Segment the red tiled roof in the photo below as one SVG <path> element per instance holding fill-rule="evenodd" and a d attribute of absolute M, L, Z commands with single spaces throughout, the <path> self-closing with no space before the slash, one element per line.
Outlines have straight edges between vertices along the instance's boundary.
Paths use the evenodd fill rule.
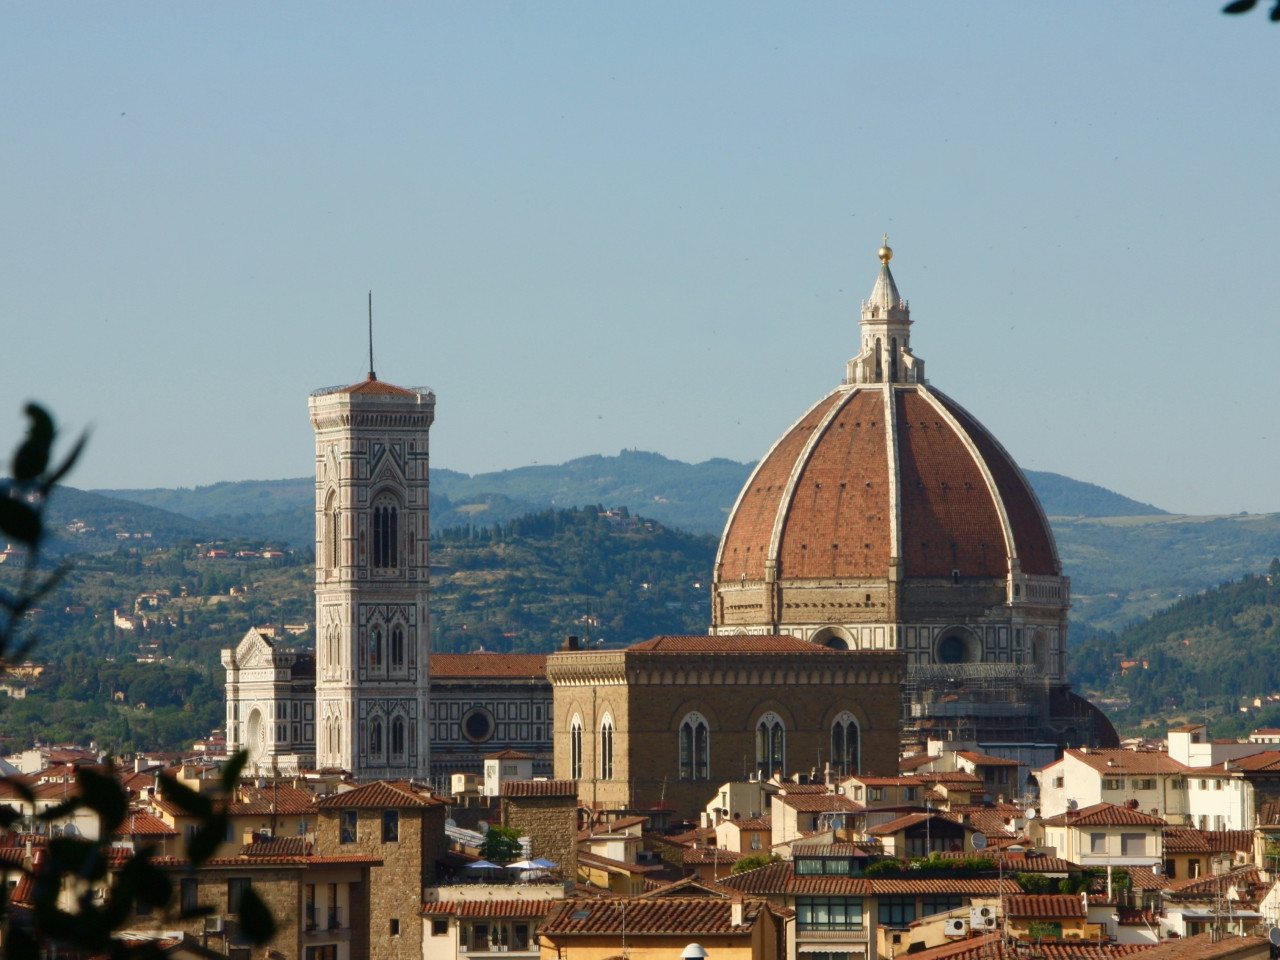
<path fill-rule="evenodd" d="M 417 391 L 407 389 L 376 379 L 372 373 L 367 379 L 346 387 L 331 392 L 336 393 L 381 394 L 404 395 L 412 396 L 417 395 Z"/>
<path fill-rule="evenodd" d="M 872 828 L 868 828 L 866 834 L 873 836 L 889 835 L 922 823 L 927 820 L 946 821 L 952 824 L 956 822 L 950 818 L 934 813 L 912 813 L 898 817 Z"/>
<path fill-rule="evenodd" d="M 975 751 L 963 750 L 957 751 L 957 755 L 973 763 L 985 766 L 1000 766 L 1015 767 L 1024 766 L 1019 761 L 980 753 Z"/>
<path fill-rule="evenodd" d="M 487 760 L 496 759 L 500 760 L 504 759 L 515 760 L 533 759 L 533 755 L 508 747 L 498 751 L 484 755 L 483 759 Z"/>
<path fill-rule="evenodd" d="M 1167 822 L 1161 818 L 1143 813 L 1138 810 L 1105 802 L 1101 802 L 1079 810 L 1044 819 L 1044 823 L 1053 826 L 1091 826 L 1098 825 L 1167 826 Z"/>
<path fill-rule="evenodd" d="M 911 954 L 912 960 L 1025 960 L 1026 944 L 1015 941 L 1006 941 L 1000 932 L 951 942 L 945 945 Z M 1036 943 L 1034 949 L 1040 960 L 1114 960 L 1134 954 L 1145 954 L 1153 948 L 1147 943 L 1122 944 L 1118 943 L 1100 943 L 1095 940 L 1078 940 L 1042 941 Z"/>
<path fill-rule="evenodd" d="M 352 790 L 333 794 L 316 800 L 316 806 L 330 808 L 338 807 L 347 808 L 420 808 L 444 805 L 444 801 L 438 798 L 428 790 L 414 786 L 404 781 L 375 781 Z"/>
<path fill-rule="evenodd" d="M 263 787 L 259 787 L 253 784 L 243 783 L 236 788 L 240 799 L 228 805 L 228 812 L 232 815 L 268 815 L 272 814 L 291 815 L 303 815 L 314 812 L 314 797 L 310 792 L 295 787 L 291 784 L 271 783 Z"/>
<path fill-rule="evenodd" d="M 803 857 L 820 857 L 843 858 L 866 857 L 871 856 L 865 846 L 856 843 L 838 842 L 829 843 L 796 841 L 791 844 L 792 858 Z M 874 842 L 869 845 L 878 849 L 880 844 Z"/>
<path fill-rule="evenodd" d="M 1058 894 L 1046 895 L 1014 895 L 1006 898 L 1004 902 L 1006 915 L 1011 918 L 1083 918 L 1087 916 L 1087 910 L 1080 896 Z"/>
<path fill-rule="evenodd" d="M 771 816 L 755 817 L 727 821 L 733 826 L 741 830 L 771 830 L 772 825 Z"/>
<path fill-rule="evenodd" d="M 837 650 L 785 635 L 754 636 L 748 635 L 722 636 L 698 635 L 662 635 L 627 647 L 628 652 L 638 652 L 680 655 L 694 653 L 723 653 L 737 655 L 789 653 L 800 653 L 824 656 L 850 652 Z"/>
<path fill-rule="evenodd" d="M 862 805 L 850 800 L 845 796 L 832 793 L 810 794 L 796 794 L 787 793 L 786 795 L 778 794 L 774 797 L 783 805 L 799 812 L 811 813 L 832 812 L 856 812 L 865 809 Z"/>
<path fill-rule="evenodd" d="M 1215 942 L 1213 933 L 1207 932 L 1193 936 L 1163 942 L 1148 949 L 1142 956 L 1142 960 L 1208 960 L 1213 957 L 1228 956 L 1238 953 L 1245 955 L 1256 955 L 1267 950 L 1266 940 L 1253 937 L 1242 937 L 1227 933 Z"/>
<path fill-rule="evenodd" d="M 495 900 L 477 900 L 439 901 L 423 903 L 422 911 L 423 915 L 446 915 L 469 918 L 540 919 L 544 916 L 561 901 L 522 899 L 497 899 Z"/>
<path fill-rule="evenodd" d="M 765 895 L 790 894 L 863 896 L 956 894 L 974 896 L 994 896 L 1020 894 L 1024 889 L 1011 877 L 927 878 L 854 877 L 831 875 L 795 875 L 792 861 L 777 861 L 753 870 L 744 872 L 719 880 L 719 884 L 749 894 Z"/>
<path fill-rule="evenodd" d="M 1240 890 L 1263 883 L 1256 867 L 1246 866 L 1224 874 L 1196 877 L 1166 883 L 1163 888 L 1176 896 L 1194 897 L 1207 895 L 1215 896 L 1233 886 Z"/>
<path fill-rule="evenodd" d="M 131 810 L 125 818 L 117 833 L 126 836 L 177 836 L 179 832 L 149 812 L 141 810 Z"/>
<path fill-rule="evenodd" d="M 557 907 L 538 928 L 543 936 L 587 934 L 620 935 L 624 929 L 627 937 L 657 935 L 748 935 L 765 906 L 764 901 L 748 900 L 743 905 L 743 924 L 735 927 L 731 922 L 732 903 L 724 898 L 673 898 L 629 899 L 626 911 L 619 910 L 609 901 L 575 899 L 558 902 Z"/>
<path fill-rule="evenodd" d="M 433 679 L 449 677 L 458 678 L 503 677 L 546 677 L 546 654 L 502 653 L 485 651 L 469 653 L 433 653 L 430 658 L 430 671 Z"/>
<path fill-rule="evenodd" d="M 1091 748 L 1086 751 L 1082 748 L 1066 750 L 1067 755 L 1103 773 L 1118 775 L 1162 773 L 1167 774 L 1185 773 L 1189 768 L 1161 752 L 1131 750 L 1115 748 Z"/>
<path fill-rule="evenodd" d="M 525 780 L 523 781 L 504 781 L 502 785 L 502 797 L 577 797 L 578 791 L 577 780 Z"/>
<path fill-rule="evenodd" d="M 283 856 L 296 857 L 310 856 L 311 844 L 307 842 L 304 836 L 261 839 L 241 847 L 241 855 L 252 857 L 279 857 Z"/>

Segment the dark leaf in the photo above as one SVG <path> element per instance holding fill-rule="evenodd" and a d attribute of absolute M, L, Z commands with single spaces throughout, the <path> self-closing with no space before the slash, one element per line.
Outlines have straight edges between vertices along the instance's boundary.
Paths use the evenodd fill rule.
<path fill-rule="evenodd" d="M 7 789 L 16 793 L 24 800 L 34 805 L 35 801 L 34 793 L 29 785 L 22 779 L 18 777 L 7 777 L 0 779 L 0 783 L 4 783 Z"/>
<path fill-rule="evenodd" d="M 39 947 L 34 939 L 21 927 L 11 924 L 6 931 L 5 956 L 11 960 L 41 960 L 41 955 Z"/>
<path fill-rule="evenodd" d="M 241 750 L 231 757 L 224 766 L 222 776 L 222 786 L 228 795 L 232 795 L 240 777 L 242 771 L 248 759 L 248 750 Z"/>
<path fill-rule="evenodd" d="M 269 910 L 251 886 L 241 895 L 239 916 L 241 931 L 244 936 L 256 945 L 263 945 L 272 940 L 276 932 L 276 924 Z"/>
<path fill-rule="evenodd" d="M 1256 4 L 1257 0 L 1234 0 L 1234 2 L 1227 4 L 1223 9 L 1222 13 L 1233 14 L 1238 14 L 1247 12 L 1253 9 Z"/>
<path fill-rule="evenodd" d="M 46 480 L 45 488 L 50 488 L 59 481 L 71 470 L 81 454 L 87 442 L 88 438 L 87 433 L 80 436 L 70 452 L 64 460 Z"/>
<path fill-rule="evenodd" d="M 128 804 L 124 790 L 114 776 L 105 775 L 87 767 L 82 767 L 77 770 L 76 776 L 84 806 L 99 813 L 101 835 L 109 835 L 115 833 L 127 814 Z"/>
<path fill-rule="evenodd" d="M 1280 22 L 1280 0 L 1273 6 L 1268 18 L 1273 22 Z"/>
<path fill-rule="evenodd" d="M 0 530 L 12 538 L 28 545 L 35 545 L 41 534 L 41 523 L 39 514 L 25 503 L 8 496 L 0 496 Z"/>
<path fill-rule="evenodd" d="M 194 865 L 198 865 L 210 858 L 223 841 L 227 831 L 227 816 L 223 813 L 218 813 L 204 820 L 203 824 L 190 839 L 187 846 L 187 853 L 188 857 Z"/>
<path fill-rule="evenodd" d="M 36 819 L 45 822 L 51 822 L 72 815 L 84 805 L 82 798 L 75 796 L 69 796 L 54 806 L 47 808 L 36 815 Z"/>
<path fill-rule="evenodd" d="M 50 860 L 57 869 L 84 878 L 96 878 L 106 875 L 106 861 L 98 845 L 84 838 L 63 836 L 50 839 L 48 846 Z"/>
<path fill-rule="evenodd" d="M 0 826 L 7 829 L 20 818 L 19 812 L 7 806 L 0 806 Z"/>
<path fill-rule="evenodd" d="M 171 775 L 160 773 L 158 777 L 161 795 L 165 799 L 174 803 L 184 811 L 204 819 L 211 817 L 213 813 L 212 800 L 179 782 Z"/>
<path fill-rule="evenodd" d="M 20 482 L 29 482 L 43 474 L 46 468 L 55 433 L 53 421 L 47 412 L 37 404 L 28 404 L 25 411 L 30 420 L 27 437 L 15 454 L 13 462 L 13 477 Z"/>

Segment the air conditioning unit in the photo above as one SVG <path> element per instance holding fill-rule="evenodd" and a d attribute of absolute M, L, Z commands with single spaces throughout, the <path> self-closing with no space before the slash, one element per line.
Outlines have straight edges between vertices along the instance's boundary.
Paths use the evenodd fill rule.
<path fill-rule="evenodd" d="M 262 827 L 257 832 L 259 836 L 268 839 L 272 837 L 272 829 L 269 827 Z"/>
<path fill-rule="evenodd" d="M 968 923 L 963 917 L 948 918 L 945 922 L 944 931 L 946 936 L 953 937 L 962 937 L 966 935 L 968 930 Z"/>
<path fill-rule="evenodd" d="M 204 931 L 207 933 L 222 933 L 224 929 L 224 921 L 222 916 L 210 916 L 205 918 L 204 925 Z"/>
<path fill-rule="evenodd" d="M 974 930 L 992 930 L 996 928 L 997 922 L 995 911 L 990 906 L 970 907 L 970 924 Z"/>

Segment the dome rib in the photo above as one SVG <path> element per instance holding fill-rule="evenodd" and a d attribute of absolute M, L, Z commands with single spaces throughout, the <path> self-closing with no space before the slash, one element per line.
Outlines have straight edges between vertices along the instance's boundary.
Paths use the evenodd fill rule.
<path fill-rule="evenodd" d="M 928 388 L 922 386 L 916 389 L 946 421 L 965 447 L 984 480 L 999 518 L 1005 543 L 1005 547 L 1010 569 L 1018 558 L 1016 538 L 1005 505 L 1002 493 L 986 461 L 970 432 L 951 412 L 948 408 L 937 399 Z"/>

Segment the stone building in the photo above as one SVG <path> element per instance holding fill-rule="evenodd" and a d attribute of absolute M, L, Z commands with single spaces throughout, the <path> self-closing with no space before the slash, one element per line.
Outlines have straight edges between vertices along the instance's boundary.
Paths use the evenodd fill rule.
<path fill-rule="evenodd" d="M 555 693 L 554 762 L 556 779 L 578 781 L 580 803 L 591 811 L 646 811 L 665 805 L 684 817 L 695 817 L 719 784 L 751 775 L 766 779 L 774 775 L 841 776 L 862 770 L 894 772 L 898 754 L 897 706 L 906 657 L 898 651 L 845 651 L 787 636 L 663 636 L 620 650 L 567 650 L 548 656 L 547 671 Z"/>
<path fill-rule="evenodd" d="M 500 801 L 501 825 L 514 829 L 531 840 L 530 859 L 543 858 L 556 864 L 556 874 L 571 881 L 577 876 L 578 830 L 578 784 L 570 780 L 528 780 L 503 783 Z"/>
<path fill-rule="evenodd" d="M 255 628 L 251 628 L 235 648 L 222 650 L 221 660 L 226 672 L 226 726 L 227 748 L 232 753 L 248 748 L 249 760 L 246 770 L 250 775 L 291 774 L 315 766 L 315 659 L 312 654 L 279 645 Z"/>
<path fill-rule="evenodd" d="M 328 856 L 372 857 L 382 862 L 370 874 L 368 924 L 371 954 L 375 957 L 421 957 L 423 932 L 420 914 L 424 887 L 436 883 L 438 862 L 446 850 L 444 827 L 448 806 L 428 790 L 406 782 L 375 781 L 348 791 L 332 794 L 315 801 L 319 816 L 316 841 L 317 850 Z"/>
<path fill-rule="evenodd" d="M 902 718 L 906 740 L 1027 741 L 1109 744 L 1116 736 L 1105 716 L 1069 690 L 1066 674 L 1066 640 L 1070 590 L 1048 522 L 1034 492 L 1014 460 L 971 414 L 924 378 L 924 362 L 912 352 L 910 308 L 900 295 L 889 267 L 892 251 L 886 244 L 878 253 L 882 264 L 870 298 L 862 305 L 859 353 L 846 364 L 845 379 L 799 418 L 762 458 L 732 508 L 716 557 L 712 591 L 712 634 L 788 634 L 821 645 L 849 649 L 902 651 L 907 661 Z"/>
<path fill-rule="evenodd" d="M 483 757 L 503 748 L 514 749 L 533 756 L 533 776 L 548 776 L 552 773 L 551 752 L 552 690 L 546 676 L 546 654 L 476 652 L 472 653 L 437 653 L 432 655 L 428 730 L 432 746 L 431 768 L 434 783 L 444 784 L 452 773 L 483 773 Z"/>
<path fill-rule="evenodd" d="M 317 391 L 308 400 L 316 442 L 316 534 L 317 766 L 352 771 L 360 780 L 430 776 L 428 727 L 429 563 L 428 436 L 434 416 L 435 395 L 425 388 L 406 389 L 378 380 L 371 370 L 365 382 Z"/>

